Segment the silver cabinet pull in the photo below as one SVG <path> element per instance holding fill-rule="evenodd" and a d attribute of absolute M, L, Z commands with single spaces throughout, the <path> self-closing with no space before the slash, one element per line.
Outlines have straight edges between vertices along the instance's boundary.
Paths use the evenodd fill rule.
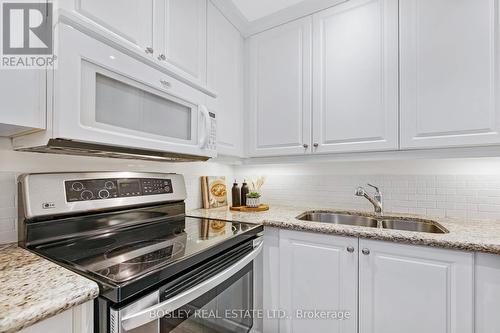
<path fill-rule="evenodd" d="M 366 248 L 362 249 L 362 254 L 367 255 L 371 254 L 370 253 L 370 250 Z"/>
<path fill-rule="evenodd" d="M 303 144 L 303 146 L 306 150 L 309 146 L 308 144 Z"/>
<path fill-rule="evenodd" d="M 347 249 L 347 250 L 349 253 L 353 253 L 355 250 L 356 249 L 352 246 L 348 246 Z"/>
<path fill-rule="evenodd" d="M 319 144 L 318 143 L 314 143 L 313 145 L 315 148 L 319 147 Z"/>
<path fill-rule="evenodd" d="M 152 47 L 146 47 L 145 52 L 148 54 L 152 54 L 154 51 Z"/>
<path fill-rule="evenodd" d="M 171 83 L 167 81 L 162 79 L 163 80 L 160 80 L 161 85 L 166 88 L 170 88 L 171 87 Z"/>
<path fill-rule="evenodd" d="M 166 56 L 164 54 L 160 54 L 158 57 L 158 60 L 163 61 L 167 60 L 166 59 Z"/>

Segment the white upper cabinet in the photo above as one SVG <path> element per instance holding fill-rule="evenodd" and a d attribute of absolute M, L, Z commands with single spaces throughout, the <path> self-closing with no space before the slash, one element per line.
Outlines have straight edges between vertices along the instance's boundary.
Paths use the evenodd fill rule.
<path fill-rule="evenodd" d="M 288 317 L 280 320 L 279 333 L 306 333 L 313 332 L 321 333 L 325 332 L 334 333 L 357 333 L 357 323 L 358 255 L 357 250 L 358 238 L 341 237 L 296 231 L 290 231 L 280 230 L 279 251 L 280 255 L 279 294 L 279 309 L 286 311 Z M 350 317 L 344 320 L 330 319 L 307 319 L 307 316 L 302 317 L 301 310 L 316 310 L 323 311 L 349 311 Z"/>
<path fill-rule="evenodd" d="M 217 117 L 217 149 L 220 154 L 235 156 L 242 156 L 243 144 L 242 126 L 243 110 L 243 57 L 244 41 L 238 30 L 209 2 L 207 19 L 208 26 L 207 83 L 209 88 L 217 92 L 217 98 L 208 98 L 207 103 L 209 110 L 215 112 Z"/>
<path fill-rule="evenodd" d="M 207 0 L 71 0 L 61 2 L 61 15 L 65 17 L 65 23 L 72 25 L 99 39 L 104 38 L 114 44 L 118 45 L 126 51 L 136 51 L 129 53 L 134 57 L 145 56 L 149 65 L 153 66 L 214 97 L 216 92 L 206 90 L 207 34 Z"/>
<path fill-rule="evenodd" d="M 474 254 L 465 252 L 406 245 L 360 239 L 359 244 L 360 253 L 359 262 L 359 333 L 420 333 L 424 332 L 435 333 L 473 333 L 474 301 Z"/>
<path fill-rule="evenodd" d="M 401 148 L 411 148 L 444 147 L 493 144 L 500 143 L 500 97 L 499 76 L 500 60 L 498 31 L 499 21 L 499 0 L 400 0 L 401 93 Z"/>
<path fill-rule="evenodd" d="M 313 81 L 314 92 L 313 105 L 313 134 L 314 152 L 343 152 L 381 150 L 396 150 L 398 146 L 398 0 L 352 0 L 313 15 L 314 28 L 313 37 L 314 60 Z"/>
<path fill-rule="evenodd" d="M 30 132 L 36 130 L 42 130 L 46 128 L 46 88 L 45 84 L 46 74 L 45 70 L 23 69 L 12 69 L 10 70 L 0 70 L 0 99 L 1 103 L 0 110 L 0 136 L 10 136 L 26 132 Z"/>
<path fill-rule="evenodd" d="M 77 11 L 95 22 L 127 40 L 142 50 L 146 50 L 146 48 L 153 48 L 153 16 L 154 0 L 143 0 L 139 1 L 135 0 L 76 0 Z"/>
<path fill-rule="evenodd" d="M 207 0 L 156 0 L 156 15 L 160 17 L 156 19 L 155 28 L 155 54 L 160 60 L 164 60 L 187 74 L 194 80 L 200 82 L 206 82 L 207 26 Z"/>
<path fill-rule="evenodd" d="M 249 126 L 248 145 L 248 152 L 250 156 L 264 156 L 302 154 L 310 151 L 311 129 L 311 39 L 311 17 L 307 17 L 264 32 L 249 38 L 249 99 L 248 122 Z"/>

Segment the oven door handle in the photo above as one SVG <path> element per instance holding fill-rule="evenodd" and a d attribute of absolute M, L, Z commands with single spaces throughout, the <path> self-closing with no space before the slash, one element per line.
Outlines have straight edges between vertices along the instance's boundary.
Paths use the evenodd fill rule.
<path fill-rule="evenodd" d="M 172 298 L 143 310 L 129 315 L 124 316 L 121 320 L 122 327 L 127 331 L 129 331 L 161 318 L 165 315 L 191 302 L 225 281 L 235 274 L 256 258 L 261 251 L 263 246 L 262 241 L 253 250 L 239 261 L 230 267 L 199 284 L 193 288 L 172 297 Z"/>

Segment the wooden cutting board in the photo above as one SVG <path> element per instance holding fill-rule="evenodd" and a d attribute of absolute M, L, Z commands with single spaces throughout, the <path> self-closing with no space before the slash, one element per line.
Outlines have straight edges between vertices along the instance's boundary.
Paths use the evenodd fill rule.
<path fill-rule="evenodd" d="M 265 211 L 269 210 L 269 206 L 266 204 L 261 204 L 260 206 L 255 208 L 251 207 L 244 206 L 236 207 L 230 207 L 230 210 L 234 211 L 247 212 L 256 212 Z"/>

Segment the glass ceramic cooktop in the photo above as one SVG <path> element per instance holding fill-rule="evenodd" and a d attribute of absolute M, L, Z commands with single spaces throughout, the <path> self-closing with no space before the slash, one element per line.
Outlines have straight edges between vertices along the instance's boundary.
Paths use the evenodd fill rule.
<path fill-rule="evenodd" d="M 103 279 L 118 283 L 125 282 L 184 258 L 194 255 L 258 226 L 244 223 L 230 222 L 187 217 L 170 217 L 165 219 L 128 228 L 115 230 L 111 232 L 102 232 L 91 237 L 80 237 L 72 240 L 44 246 L 38 246 L 35 250 L 49 257 L 69 264 L 76 268 L 89 272 Z M 107 225 L 120 224 L 120 220 L 142 219 L 150 219 L 158 216 L 139 216 L 135 212 L 130 212 L 135 215 L 122 214 L 107 216 Z"/>

